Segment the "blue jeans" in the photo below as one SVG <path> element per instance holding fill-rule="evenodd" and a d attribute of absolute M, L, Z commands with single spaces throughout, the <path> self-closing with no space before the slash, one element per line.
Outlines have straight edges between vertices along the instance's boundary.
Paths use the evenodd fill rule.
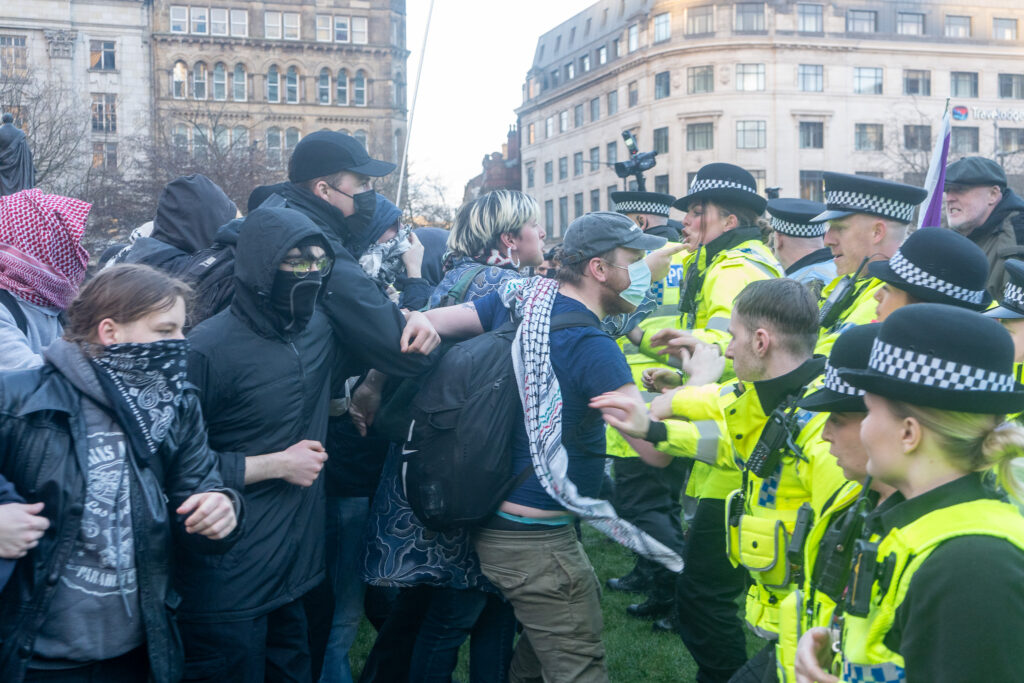
<path fill-rule="evenodd" d="M 363 614 L 363 601 L 365 586 L 361 578 L 360 564 L 364 549 L 365 531 L 369 510 L 369 497 L 327 497 L 326 556 L 328 575 L 334 592 L 334 612 L 320 683 L 352 683 L 352 675 L 348 656 L 349 650 L 355 640 Z"/>

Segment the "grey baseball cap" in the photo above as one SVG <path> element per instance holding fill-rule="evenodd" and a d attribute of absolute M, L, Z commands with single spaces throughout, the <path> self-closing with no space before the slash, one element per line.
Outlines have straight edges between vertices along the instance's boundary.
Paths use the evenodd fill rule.
<path fill-rule="evenodd" d="M 621 214 L 613 212 L 592 212 L 579 217 L 569 224 L 563 239 L 564 262 L 570 264 L 600 255 L 618 247 L 646 250 L 660 249 L 668 241 L 664 238 L 644 233 L 632 220 Z"/>

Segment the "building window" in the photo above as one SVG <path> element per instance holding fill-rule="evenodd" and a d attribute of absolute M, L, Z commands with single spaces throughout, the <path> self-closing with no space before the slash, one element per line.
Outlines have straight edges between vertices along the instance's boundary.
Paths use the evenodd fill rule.
<path fill-rule="evenodd" d="M 806 92 L 823 92 L 823 65 L 816 65 L 800 64 L 798 67 L 798 82 L 800 90 Z"/>
<path fill-rule="evenodd" d="M 957 154 L 977 154 L 979 151 L 979 129 L 976 127 L 962 127 L 958 126 L 952 128 L 950 152 Z"/>
<path fill-rule="evenodd" d="M 564 156 L 558 159 L 558 171 L 559 181 L 568 179 L 568 157 Z"/>
<path fill-rule="evenodd" d="M 662 127 L 653 130 L 653 151 L 659 154 L 668 154 L 669 150 L 669 131 L 668 127 Z"/>
<path fill-rule="evenodd" d="M 97 169 L 111 171 L 116 171 L 117 167 L 117 142 L 93 142 L 93 148 L 92 167 Z"/>
<path fill-rule="evenodd" d="M 536 123 L 529 123 L 527 130 L 527 144 L 536 144 Z"/>
<path fill-rule="evenodd" d="M 198 62 L 193 66 L 192 73 L 193 85 L 192 89 L 193 97 L 198 100 L 205 100 L 207 96 L 207 70 L 204 62 Z"/>
<path fill-rule="evenodd" d="M 945 15 L 945 36 L 955 38 L 967 38 L 971 37 L 971 16 L 966 16 Z"/>
<path fill-rule="evenodd" d="M 802 149 L 823 149 L 824 145 L 823 122 L 817 121 L 801 121 L 799 124 L 799 147 Z"/>
<path fill-rule="evenodd" d="M 200 7 L 190 7 L 191 25 L 191 33 L 196 34 L 207 34 L 209 29 L 208 22 L 208 9 Z"/>
<path fill-rule="evenodd" d="M 931 129 L 930 125 L 904 125 L 904 147 L 909 150 L 917 150 L 926 151 L 931 148 Z"/>
<path fill-rule="evenodd" d="M 268 102 L 275 103 L 280 102 L 280 74 L 277 66 L 274 65 L 269 68 L 267 76 L 267 88 L 266 97 Z"/>
<path fill-rule="evenodd" d="M 535 168 L 531 165 L 526 166 L 527 178 L 527 189 L 535 187 Z"/>
<path fill-rule="evenodd" d="M 189 144 L 188 127 L 183 123 L 177 123 L 172 129 L 172 143 L 178 153 L 188 153 Z"/>
<path fill-rule="evenodd" d="M 600 169 L 600 148 L 595 146 L 589 149 L 589 157 L 590 165 L 589 171 L 594 172 Z"/>
<path fill-rule="evenodd" d="M 356 130 L 352 135 L 355 139 L 359 141 L 364 148 L 368 148 L 367 135 L 366 131 L 362 130 Z"/>
<path fill-rule="evenodd" d="M 801 198 L 813 201 L 822 202 L 824 199 L 824 180 L 822 171 L 805 171 L 801 170 L 799 174 L 800 182 L 800 194 Z"/>
<path fill-rule="evenodd" d="M 568 210 L 568 199 L 566 195 L 559 198 L 559 228 L 560 234 L 563 234 L 569 223 Z"/>
<path fill-rule="evenodd" d="M 574 218 L 578 218 L 583 215 L 584 211 L 584 196 L 582 192 L 574 194 Z"/>
<path fill-rule="evenodd" d="M 993 38 L 996 40 L 1017 40 L 1017 20 L 1010 18 L 994 18 L 993 23 Z"/>
<path fill-rule="evenodd" d="M 713 5 L 703 5 L 705 6 L 692 7 L 687 9 L 687 35 L 704 35 L 714 33 L 713 20 Z"/>
<path fill-rule="evenodd" d="M 897 12 L 897 33 L 901 35 L 914 35 L 919 36 L 924 35 L 925 31 L 924 29 L 925 15 L 921 13 L 905 12 Z"/>
<path fill-rule="evenodd" d="M 735 14 L 735 31 L 742 32 L 761 31 L 765 30 L 765 8 L 764 3 L 737 3 Z"/>
<path fill-rule="evenodd" d="M 115 52 L 115 41 L 90 40 L 90 70 L 111 71 L 116 69 Z"/>
<path fill-rule="evenodd" d="M 553 162 L 547 161 L 544 165 L 544 179 L 546 184 L 549 184 L 553 182 Z"/>
<path fill-rule="evenodd" d="M 688 94 L 700 94 L 713 92 L 714 87 L 713 76 L 713 66 L 709 65 L 689 67 L 687 71 L 687 90 Z"/>
<path fill-rule="evenodd" d="M 910 95 L 931 96 L 931 86 L 930 72 L 925 70 L 904 70 L 904 95 Z"/>
<path fill-rule="evenodd" d="M 618 105 L 618 90 L 612 91 L 607 94 L 607 113 L 609 116 L 613 115 L 617 113 Z"/>
<path fill-rule="evenodd" d="M 974 98 L 978 97 L 978 76 L 977 72 L 954 72 L 951 72 L 951 96 L 956 97 Z"/>
<path fill-rule="evenodd" d="M 245 101 L 247 98 L 247 87 L 245 67 L 240 63 L 234 66 L 232 77 L 232 98 L 236 101 Z"/>
<path fill-rule="evenodd" d="M 283 38 L 287 40 L 300 40 L 300 13 L 285 12 L 283 15 Z"/>
<path fill-rule="evenodd" d="M 583 174 L 584 161 L 582 152 L 577 152 L 573 154 L 573 176 L 579 176 Z"/>
<path fill-rule="evenodd" d="M 634 81 L 629 83 L 627 87 L 628 97 L 628 107 L 635 107 L 638 103 L 638 85 L 636 81 Z"/>
<path fill-rule="evenodd" d="M 170 6 L 170 33 L 188 33 L 188 7 L 182 6 Z"/>
<path fill-rule="evenodd" d="M 210 136 L 208 127 L 201 124 L 194 125 L 193 142 L 193 147 L 192 151 L 194 159 L 200 162 L 208 161 L 209 151 Z"/>
<path fill-rule="evenodd" d="M 606 145 L 606 165 L 614 165 L 617 161 L 617 142 L 613 141 Z"/>
<path fill-rule="evenodd" d="M 333 38 L 332 33 L 332 17 L 328 15 L 316 15 L 315 22 L 315 40 L 318 42 L 331 42 Z"/>
<path fill-rule="evenodd" d="M 573 115 L 574 123 L 574 127 L 578 128 L 584 126 L 584 107 L 582 104 L 574 105 Z"/>
<path fill-rule="evenodd" d="M 335 16 L 333 24 L 334 28 L 334 42 L 348 43 L 350 39 L 349 25 L 349 18 L 344 16 Z"/>
<path fill-rule="evenodd" d="M 116 102 L 116 94 L 91 93 L 92 105 L 92 131 L 99 133 L 114 133 L 117 129 Z"/>
<path fill-rule="evenodd" d="M 227 74 L 225 65 L 222 63 L 216 63 L 213 72 L 212 86 L 213 88 L 213 100 L 223 101 L 227 99 Z"/>
<path fill-rule="evenodd" d="M 228 128 L 222 125 L 217 125 L 213 131 L 213 141 L 216 150 L 222 153 L 228 151 L 230 144 L 230 134 Z"/>
<path fill-rule="evenodd" d="M 847 14 L 846 29 L 848 33 L 874 33 L 877 29 L 877 14 L 875 11 L 861 10 L 848 10 Z"/>
<path fill-rule="evenodd" d="M 368 18 L 364 17 L 354 17 L 351 19 L 352 41 L 355 44 L 368 44 Z"/>
<path fill-rule="evenodd" d="M 856 67 L 854 70 L 854 93 L 859 94 L 883 94 L 883 72 L 882 68 L 867 67 Z"/>
<path fill-rule="evenodd" d="M 292 152 L 299 141 L 300 137 L 300 133 L 298 129 L 290 126 L 285 132 L 284 144 L 285 156 L 290 158 Z"/>
<path fill-rule="evenodd" d="M 249 144 L 249 134 L 248 129 L 243 126 L 237 126 L 232 129 L 232 139 L 231 143 L 233 149 L 237 154 L 245 151 Z"/>
<path fill-rule="evenodd" d="M 248 37 L 248 10 L 230 9 L 230 30 L 232 36 L 241 37 Z"/>
<path fill-rule="evenodd" d="M 639 47 L 639 28 L 637 24 L 631 24 L 627 30 L 627 48 L 629 53 L 635 52 Z"/>
<path fill-rule="evenodd" d="M 738 64 L 736 70 L 736 78 L 737 90 L 742 91 L 761 91 L 765 90 L 765 68 L 764 64 Z"/>
<path fill-rule="evenodd" d="M 268 39 L 281 39 L 281 12 L 273 11 L 267 11 L 264 13 L 265 25 L 265 30 L 264 37 Z M 278 132 L 278 141 L 280 141 L 280 135 Z M 269 138 L 269 129 L 268 131 L 268 140 Z"/>
<path fill-rule="evenodd" d="M 823 7 L 819 4 L 797 4 L 798 26 L 798 31 L 808 33 L 823 33 Z"/>
<path fill-rule="evenodd" d="M 7 76 L 25 77 L 28 73 L 28 52 L 26 42 L 26 36 L 20 35 L 0 35 L 0 75 Z"/>
<path fill-rule="evenodd" d="M 286 100 L 287 103 L 298 103 L 299 99 L 299 77 L 295 67 L 289 67 L 286 72 L 285 84 Z"/>
<path fill-rule="evenodd" d="M 575 66 L 573 62 L 569 62 L 571 63 L 566 64 L 564 68 L 567 81 L 571 80 L 575 78 Z"/>
<path fill-rule="evenodd" d="M 1007 154 L 1010 153 L 1016 153 L 1024 151 L 1024 128 L 999 128 L 999 152 Z"/>
<path fill-rule="evenodd" d="M 590 192 L 590 211 L 595 212 L 600 211 L 600 189 L 592 189 Z"/>
<path fill-rule="evenodd" d="M 554 228 L 554 207 L 553 200 L 546 200 L 544 205 L 545 219 L 545 230 L 548 236 L 552 236 Z"/>
<path fill-rule="evenodd" d="M 366 85 L 366 74 L 364 70 L 358 70 L 353 81 L 353 106 L 364 106 L 367 104 Z"/>
<path fill-rule="evenodd" d="M 1024 99 L 1024 74 L 999 74 L 998 78 L 999 92 L 999 97 L 1005 99 Z"/>
<path fill-rule="evenodd" d="M 228 18 L 228 10 L 224 9 L 212 8 L 210 12 L 210 34 L 213 36 L 227 36 L 229 33 Z"/>
<path fill-rule="evenodd" d="M 590 71 L 591 67 L 590 54 L 584 55 L 579 58 L 579 69 L 581 73 L 585 73 Z"/>
<path fill-rule="evenodd" d="M 609 211 L 614 211 L 615 204 L 612 198 L 612 194 L 618 190 L 618 185 L 610 185 L 606 187 L 606 206 Z"/>
<path fill-rule="evenodd" d="M 736 126 L 736 145 L 738 149 L 761 149 L 766 147 L 766 121 L 737 121 Z"/>
<path fill-rule="evenodd" d="M 687 134 L 687 151 L 700 151 L 713 149 L 713 123 L 709 122 L 688 124 L 686 128 Z"/>
<path fill-rule="evenodd" d="M 280 166 L 282 161 L 281 150 L 282 146 L 281 133 L 280 129 L 276 127 L 267 128 L 266 137 L 266 150 L 269 162 L 272 167 L 276 167 Z"/>
<path fill-rule="evenodd" d="M 186 64 L 181 61 L 177 61 L 172 70 L 172 97 L 175 99 L 184 99 L 186 96 L 188 70 Z"/>
<path fill-rule="evenodd" d="M 654 42 L 657 43 L 663 42 L 669 39 L 671 34 L 671 17 L 670 13 L 666 12 L 654 16 Z"/>
<path fill-rule="evenodd" d="M 563 133 L 568 131 L 568 111 L 563 111 L 559 113 L 559 132 Z"/>
<path fill-rule="evenodd" d="M 600 116 L 600 98 L 596 97 L 590 100 L 590 121 L 595 122 L 599 120 Z"/>
<path fill-rule="evenodd" d="M 655 74 L 655 90 L 654 97 L 656 100 L 665 98 L 670 95 L 670 72 L 666 71 Z"/>
<path fill-rule="evenodd" d="M 660 175 L 656 175 L 654 179 L 654 191 L 660 193 L 669 194 L 669 174 L 662 174 Z"/>
<path fill-rule="evenodd" d="M 335 90 L 335 100 L 337 105 L 342 106 L 348 106 L 348 93 L 349 83 L 346 69 L 343 68 L 338 71 Z"/>
<path fill-rule="evenodd" d="M 855 149 L 858 151 L 881 151 L 883 148 L 883 124 L 863 124 L 859 123 L 855 125 Z"/>
<path fill-rule="evenodd" d="M 550 116 L 545 119 L 545 138 L 548 139 L 552 137 L 554 133 L 553 123 L 554 117 Z"/>
<path fill-rule="evenodd" d="M 597 50 L 597 57 L 598 65 L 603 65 L 607 63 L 607 46 L 600 46 Z"/>
<path fill-rule="evenodd" d="M 555 69 L 550 72 L 551 86 L 553 88 L 558 86 L 560 81 L 560 69 Z"/>
<path fill-rule="evenodd" d="M 330 104 L 331 90 L 331 84 L 330 71 L 326 68 L 322 68 L 319 74 L 317 87 L 318 95 L 318 102 L 325 105 Z"/>

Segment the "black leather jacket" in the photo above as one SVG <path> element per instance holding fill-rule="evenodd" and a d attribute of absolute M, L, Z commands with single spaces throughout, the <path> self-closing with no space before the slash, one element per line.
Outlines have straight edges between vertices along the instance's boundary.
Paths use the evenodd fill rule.
<path fill-rule="evenodd" d="M 0 374 L 0 471 L 27 501 L 45 503 L 43 513 L 52 524 L 37 546 L 18 562 L 13 575 L 0 596 L 0 680 L 10 683 L 22 682 L 35 640 L 80 527 L 86 493 L 86 428 L 79 390 L 49 361 L 38 369 Z M 174 510 L 192 493 L 220 490 L 230 494 L 238 507 L 239 495 L 223 488 L 215 454 L 209 449 L 200 407 L 194 391 L 189 389 L 181 405 L 179 415 L 157 455 L 144 468 L 133 456 L 130 462 L 131 510 L 141 611 L 153 681 L 176 682 L 182 675 L 182 648 L 173 614 L 180 600 L 169 586 L 173 543 L 183 544 L 206 553 L 223 553 L 237 540 L 242 522 L 228 538 L 218 541 L 186 533 Z"/>

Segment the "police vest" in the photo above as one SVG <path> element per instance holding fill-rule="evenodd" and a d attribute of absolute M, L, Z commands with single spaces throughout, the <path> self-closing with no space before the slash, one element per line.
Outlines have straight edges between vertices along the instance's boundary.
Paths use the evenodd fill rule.
<path fill-rule="evenodd" d="M 836 340 L 842 332 L 851 327 L 871 323 L 877 318 L 877 302 L 874 294 L 881 288 L 884 283 L 876 278 L 866 278 L 856 284 L 855 295 L 852 301 L 841 314 L 837 322 L 828 328 L 822 328 L 814 354 L 829 355 Z M 845 276 L 837 278 L 822 290 L 820 303 L 824 304 L 828 297 Z"/>
<path fill-rule="evenodd" d="M 860 570 L 875 572 L 877 577 L 871 589 L 870 611 L 866 617 L 846 615 L 841 645 L 843 671 L 842 680 L 851 683 L 858 681 L 894 682 L 906 680 L 903 657 L 885 646 L 884 639 L 894 624 L 896 612 L 905 599 L 913 576 L 935 549 L 945 541 L 962 536 L 985 535 L 1003 539 L 1024 551 L 1024 519 L 1013 504 L 990 499 L 980 499 L 942 508 L 926 514 L 904 527 L 890 530 L 879 543 L 877 554 L 878 563 Z M 978 628 L 976 624 L 964 624 L 964 628 Z"/>

